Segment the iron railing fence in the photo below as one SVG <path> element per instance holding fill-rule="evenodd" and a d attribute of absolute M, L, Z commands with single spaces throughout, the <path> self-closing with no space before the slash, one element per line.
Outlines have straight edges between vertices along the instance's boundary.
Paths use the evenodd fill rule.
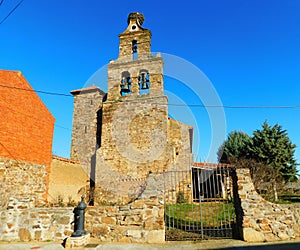
<path fill-rule="evenodd" d="M 165 172 L 164 177 L 165 218 L 166 232 L 166 240 L 188 240 L 212 238 L 232 238 L 235 221 L 235 212 L 233 200 L 232 167 L 224 166 L 219 167 L 217 164 L 212 167 L 194 167 L 188 170 L 177 170 Z"/>

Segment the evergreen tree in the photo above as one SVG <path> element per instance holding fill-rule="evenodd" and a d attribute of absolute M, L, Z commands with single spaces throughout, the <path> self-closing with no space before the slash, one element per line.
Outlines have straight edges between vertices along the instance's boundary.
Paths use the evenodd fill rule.
<path fill-rule="evenodd" d="M 232 163 L 239 159 L 244 158 L 248 158 L 249 154 L 249 148 L 252 143 L 252 138 L 247 134 L 241 131 L 234 131 L 229 134 L 227 139 L 220 147 L 218 151 L 218 156 L 219 162 L 224 163 Z"/>
<path fill-rule="evenodd" d="M 293 181 L 297 180 L 296 176 L 297 172 L 296 168 L 297 164 L 294 155 L 296 145 L 291 142 L 285 129 L 284 131 L 281 126 L 277 124 L 272 127 L 266 122 L 264 122 L 261 130 L 254 131 L 252 137 L 245 133 L 240 131 L 234 131 L 229 134 L 227 139 L 220 147 L 218 151 L 218 158 L 220 163 L 227 163 L 238 164 L 239 160 L 247 159 L 255 161 L 265 166 L 269 169 L 273 169 L 277 176 L 279 174 L 283 177 L 285 181 Z"/>
<path fill-rule="evenodd" d="M 275 170 L 280 172 L 285 181 L 292 181 L 296 180 L 296 175 L 297 171 L 296 168 L 297 164 L 294 157 L 294 153 L 296 145 L 291 142 L 289 138 L 286 130 L 283 130 L 281 126 L 277 124 L 272 127 L 266 122 L 264 122 L 261 130 L 257 130 L 253 132 L 252 144 L 250 148 L 250 153 L 249 157 L 257 161 L 265 164 Z"/>

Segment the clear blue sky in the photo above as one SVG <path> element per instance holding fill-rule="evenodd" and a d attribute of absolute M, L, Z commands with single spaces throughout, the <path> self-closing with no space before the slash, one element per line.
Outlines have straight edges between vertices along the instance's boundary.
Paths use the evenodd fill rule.
<path fill-rule="evenodd" d="M 207 0 L 166 1 L 156 0 L 107 1 L 89 0 L 85 1 L 73 0 L 25 0 L 8 19 L 0 25 L 0 69 L 21 70 L 34 89 L 67 94 L 71 90 L 83 87 L 90 76 L 100 68 L 108 63 L 110 59 L 116 59 L 118 54 L 118 34 L 125 30 L 128 13 L 135 11 L 143 12 L 145 19 L 143 26 L 152 31 L 152 51 L 173 54 L 185 59 L 203 71 L 210 80 L 224 105 L 243 106 L 278 105 L 300 105 L 300 0 Z M 277 123 L 287 130 L 292 142 L 297 145 L 296 157 L 300 163 L 300 109 L 225 109 L 227 134 L 233 130 L 241 130 L 250 134 L 255 130 L 260 128 L 265 119 L 272 125 Z M 53 149 L 53 153 L 65 157 L 69 156 L 72 119 L 73 99 L 69 97 L 50 96 L 39 94 L 56 119 Z M 200 160 L 206 160 L 207 149 L 209 145 L 210 125 L 205 110 L 195 114 L 200 131 L 200 151 L 195 153 Z M 185 89 L 174 84 L 168 84 L 166 80 L 166 89 L 184 100 L 186 104 L 195 100 L 189 97 Z M 20 1 L 16 0 L 5 0 L 0 7 L 0 21 Z M 178 106 L 177 113 L 181 112 Z"/>

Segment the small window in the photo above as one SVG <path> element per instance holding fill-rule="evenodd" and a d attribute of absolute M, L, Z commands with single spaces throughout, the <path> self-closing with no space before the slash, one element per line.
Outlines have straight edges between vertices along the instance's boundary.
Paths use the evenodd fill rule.
<path fill-rule="evenodd" d="M 87 126 L 84 126 L 84 132 L 87 133 Z"/>

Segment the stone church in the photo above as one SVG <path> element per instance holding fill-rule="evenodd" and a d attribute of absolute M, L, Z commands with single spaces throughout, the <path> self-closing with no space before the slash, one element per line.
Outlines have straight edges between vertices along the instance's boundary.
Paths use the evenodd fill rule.
<path fill-rule="evenodd" d="M 191 165 L 192 157 L 192 146 L 193 128 L 187 125 L 168 117 L 168 98 L 164 94 L 164 77 L 163 72 L 164 62 L 159 52 L 155 55 L 151 53 L 151 31 L 143 27 L 144 17 L 141 13 L 136 12 L 129 14 L 127 21 L 128 25 L 125 31 L 119 35 L 119 54 L 118 59 L 110 61 L 107 67 L 108 75 L 108 89 L 107 93 L 95 86 L 71 91 L 74 97 L 74 103 L 71 150 L 71 160 L 78 160 L 90 176 L 90 202 L 98 204 L 112 202 L 128 201 L 128 197 L 136 197 L 141 194 L 145 181 L 150 174 L 159 174 L 171 169 L 186 169 Z"/>

